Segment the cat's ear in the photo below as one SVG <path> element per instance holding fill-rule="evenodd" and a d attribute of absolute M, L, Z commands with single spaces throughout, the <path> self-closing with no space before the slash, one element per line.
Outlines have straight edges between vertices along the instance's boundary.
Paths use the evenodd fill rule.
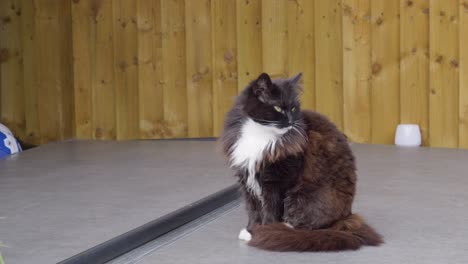
<path fill-rule="evenodd" d="M 265 102 L 268 97 L 270 93 L 270 89 L 272 85 L 272 82 L 270 76 L 266 73 L 262 73 L 257 79 L 254 83 L 253 90 L 254 94 L 258 97 L 260 101 Z"/>
<path fill-rule="evenodd" d="M 291 78 L 290 77 L 289 82 L 291 86 L 295 86 L 300 83 L 302 76 L 302 72 L 299 73 Z"/>
<path fill-rule="evenodd" d="M 294 90 L 296 90 L 296 92 L 301 93 L 302 91 L 301 83 L 302 79 L 302 73 L 298 73 L 298 74 L 294 76 L 289 79 L 288 78 L 289 87 Z"/>

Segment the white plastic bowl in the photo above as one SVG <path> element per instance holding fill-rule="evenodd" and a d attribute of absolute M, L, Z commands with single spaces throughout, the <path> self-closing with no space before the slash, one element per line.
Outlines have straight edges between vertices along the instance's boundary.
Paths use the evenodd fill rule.
<path fill-rule="evenodd" d="M 399 124 L 397 127 L 395 137 L 395 144 L 399 146 L 413 146 L 413 147 L 422 145 L 421 144 L 421 135 L 419 126 L 416 124 Z"/>

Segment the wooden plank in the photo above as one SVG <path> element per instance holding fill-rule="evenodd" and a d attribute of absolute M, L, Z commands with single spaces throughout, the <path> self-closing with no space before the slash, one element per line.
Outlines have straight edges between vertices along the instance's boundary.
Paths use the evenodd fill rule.
<path fill-rule="evenodd" d="M 28 96 L 24 96 L 25 108 L 25 120 L 26 124 L 24 141 L 31 144 L 40 144 L 40 133 L 38 109 L 38 79 L 36 67 L 37 53 L 36 41 L 37 37 L 36 28 L 36 11 L 33 0 L 21 0 L 22 10 L 22 33 L 23 55 L 23 74 L 24 94 Z"/>
<path fill-rule="evenodd" d="M 115 81 L 114 85 L 116 90 L 116 117 L 117 139 L 131 139 L 138 138 L 139 134 L 139 127 L 138 88 L 138 49 L 136 19 L 136 2 L 123 0 L 113 1 L 114 33 L 114 61 Z"/>
<path fill-rule="evenodd" d="M 93 138 L 98 139 L 116 139 L 116 95 L 114 75 L 114 34 L 113 30 L 114 26 L 113 15 L 113 0 L 103 0 L 95 3 L 92 9 L 94 18 L 95 44 L 94 53 L 95 63 L 94 70 L 92 103 L 93 115 Z"/>
<path fill-rule="evenodd" d="M 163 137 L 163 132 L 160 128 L 164 119 L 163 110 L 163 101 L 162 86 L 160 82 L 162 75 L 162 63 L 161 58 L 162 54 L 161 29 L 161 16 L 160 1 L 138 0 L 137 20 L 138 24 L 138 51 L 139 65 L 138 69 L 139 91 L 139 119 L 140 138 L 159 138 Z"/>
<path fill-rule="evenodd" d="M 184 0 L 161 0 L 162 41 L 162 57 L 164 62 L 163 73 L 164 114 L 166 134 L 166 137 L 186 137 L 188 133 L 186 76 L 186 60 L 185 37 Z"/>
<path fill-rule="evenodd" d="M 430 141 L 430 146 L 441 147 L 458 147 L 458 133 L 459 129 L 458 122 L 458 86 L 459 82 L 458 75 L 459 56 L 458 49 L 459 42 L 458 33 L 458 0 L 452 0 L 442 1 L 434 0 L 430 0 L 430 7 L 430 99 L 429 103 L 430 119 L 429 125 Z"/>
<path fill-rule="evenodd" d="M 343 0 L 343 78 L 344 100 L 344 131 L 353 141 L 363 143 L 369 143 L 371 139 L 371 116 L 370 83 L 371 75 L 370 22 L 370 0 Z"/>
<path fill-rule="evenodd" d="M 1 62 L 0 65 L 0 121 L 1 123 L 2 115 L 2 77 L 1 66 Z"/>
<path fill-rule="evenodd" d="M 59 47 L 58 52 L 58 64 L 57 79 L 59 79 L 59 103 L 58 107 L 59 111 L 60 136 L 60 140 L 74 138 L 75 136 L 75 123 L 73 111 L 74 111 L 73 84 L 73 69 L 72 62 L 73 58 L 72 53 L 72 36 L 71 5 L 71 1 L 61 1 L 56 4 L 58 9 L 57 14 L 58 31 L 57 34 L 57 43 Z"/>
<path fill-rule="evenodd" d="M 262 4 L 261 0 L 240 0 L 236 1 L 237 19 L 237 28 L 236 32 L 237 38 L 238 66 L 238 92 L 242 91 L 247 86 L 249 82 L 258 77 L 262 71 Z"/>
<path fill-rule="evenodd" d="M 50 0 L 46 1 L 35 1 L 34 4 L 36 12 L 34 50 L 36 54 L 36 65 L 35 70 L 37 74 L 37 100 L 41 142 L 45 142 L 59 140 L 72 137 L 73 133 L 72 128 L 73 120 L 72 109 L 73 105 L 72 98 L 72 81 L 71 76 L 72 72 L 71 63 L 71 35 L 70 4 L 67 0 L 58 2 Z"/>
<path fill-rule="evenodd" d="M 4 123 L 16 136 L 22 139 L 25 137 L 25 126 L 24 99 L 23 73 L 22 62 L 22 44 L 21 27 L 22 23 L 21 18 L 21 2 L 13 0 L 6 0 L 0 2 L 0 37 L 0 69 L 2 77 L 0 86 L 1 100 L 1 111 L 0 122 Z"/>
<path fill-rule="evenodd" d="M 2 119 L 2 77 L 1 68 L 0 70 L 0 122 L 3 122 L 1 121 Z M 1 67 L 1 64 L 0 66 Z"/>
<path fill-rule="evenodd" d="M 399 25 L 399 1 L 371 1 L 371 14 L 372 24 L 371 28 L 372 66 L 372 99 L 371 107 L 372 115 L 371 126 L 372 132 L 372 143 L 381 144 L 393 144 L 394 140 L 395 130 L 400 120 L 399 72 Z"/>
<path fill-rule="evenodd" d="M 460 70 L 459 74 L 460 78 L 459 105 L 459 117 L 460 121 L 459 128 L 459 148 L 468 148 L 468 49 L 465 47 L 468 47 L 468 35 L 465 33 L 468 28 L 468 0 L 460 0 L 459 12 L 460 16 L 459 32 L 460 42 L 460 60 Z"/>
<path fill-rule="evenodd" d="M 429 107 L 428 103 L 429 93 L 429 0 L 414 0 L 410 1 L 404 0 L 400 0 L 400 55 L 401 59 L 400 68 L 400 107 L 401 117 L 400 122 L 404 123 L 419 124 L 421 131 L 423 145 L 428 145 L 429 141 Z"/>
<path fill-rule="evenodd" d="M 188 120 L 188 137 L 209 137 L 213 135 L 213 102 L 212 77 L 211 20 L 211 0 L 201 0 L 197 1 L 185 1 L 185 8 L 186 46 L 186 68 Z"/>
<path fill-rule="evenodd" d="M 343 130 L 343 49 L 342 26 L 342 11 L 341 0 L 332 0 L 328 1 L 315 1 L 315 27 L 316 79 L 316 110 L 328 116 L 337 126 L 341 130 Z"/>
<path fill-rule="evenodd" d="M 315 54 L 314 21 L 314 1 L 303 0 L 289 1 L 287 3 L 288 32 L 287 53 L 287 67 L 290 77 L 300 72 L 303 72 L 303 93 L 301 99 L 301 105 L 303 109 L 311 109 L 315 108 Z"/>
<path fill-rule="evenodd" d="M 263 70 L 272 76 L 273 78 L 278 77 L 287 77 L 288 74 L 287 69 L 287 32 L 288 28 L 286 0 L 264 0 L 262 3 L 262 49 L 263 57 L 262 55 Z"/>
<path fill-rule="evenodd" d="M 237 57 L 236 28 L 236 1 L 211 1 L 212 27 L 213 73 L 213 129 L 214 136 L 218 136 L 223 127 L 225 116 L 234 103 L 238 88 Z"/>
<path fill-rule="evenodd" d="M 72 36 L 71 5 L 71 1 L 61 1 L 58 5 L 59 11 L 59 18 L 58 22 L 60 26 L 59 41 L 61 47 L 59 55 L 59 74 L 61 79 L 60 83 L 61 87 L 61 99 L 60 113 L 61 135 L 61 139 L 66 139 L 75 138 L 75 120 L 73 112 L 74 110 L 73 81 L 73 68 L 72 63 L 73 59 L 72 52 Z"/>
<path fill-rule="evenodd" d="M 74 100 L 75 132 L 77 138 L 83 138 L 87 139 L 92 138 L 92 94 L 94 65 L 95 61 L 93 57 L 95 44 L 95 35 L 93 34 L 94 24 L 94 17 L 93 15 L 91 1 L 72 1 L 72 28 L 73 50 L 73 80 Z"/>

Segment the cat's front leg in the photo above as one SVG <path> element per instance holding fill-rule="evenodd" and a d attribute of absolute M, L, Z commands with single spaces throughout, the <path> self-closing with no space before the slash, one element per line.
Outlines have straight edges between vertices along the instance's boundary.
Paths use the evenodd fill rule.
<path fill-rule="evenodd" d="M 283 214 L 284 210 L 283 205 L 283 201 L 280 190 L 273 184 L 264 184 L 262 192 L 263 199 L 262 214 L 262 224 L 269 224 L 278 222 L 282 222 Z"/>
<path fill-rule="evenodd" d="M 262 207 L 260 201 L 255 197 L 243 186 L 241 189 L 245 201 L 247 213 L 248 215 L 248 223 L 246 228 L 241 230 L 239 234 L 239 239 L 246 241 L 249 241 L 251 237 L 252 231 L 253 226 L 262 223 Z"/>
<path fill-rule="evenodd" d="M 245 199 L 248 218 L 247 231 L 251 233 L 252 231 L 252 227 L 257 224 L 261 224 L 262 222 L 262 207 L 260 201 L 255 197 L 247 190 L 243 188 L 244 199 Z"/>

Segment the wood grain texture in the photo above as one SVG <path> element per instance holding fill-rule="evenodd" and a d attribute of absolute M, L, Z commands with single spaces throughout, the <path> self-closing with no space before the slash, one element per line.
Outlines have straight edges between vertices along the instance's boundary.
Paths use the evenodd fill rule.
<path fill-rule="evenodd" d="M 372 48 L 371 54 L 372 64 L 372 80 L 371 84 L 372 88 L 371 97 L 372 103 L 371 114 L 372 118 L 371 123 L 372 134 L 371 142 L 378 144 L 393 144 L 395 132 L 400 120 L 399 71 L 400 56 L 399 29 L 399 1 L 371 1 L 371 18 L 372 24 L 371 28 Z"/>
<path fill-rule="evenodd" d="M 199 0 L 197 1 L 185 1 L 185 8 L 186 47 L 186 60 L 187 72 L 186 70 L 187 90 L 188 124 L 188 137 L 210 137 L 213 133 L 213 104 L 212 75 L 211 20 L 211 0 Z"/>
<path fill-rule="evenodd" d="M 92 1 L 76 1 L 71 4 L 72 12 L 72 25 L 73 55 L 73 85 L 75 106 L 74 109 L 76 136 L 80 138 L 88 139 L 92 138 L 92 115 L 93 111 L 92 104 L 93 81 L 95 57 L 95 48 L 94 19 L 92 5 Z"/>
<path fill-rule="evenodd" d="M 22 138 L 25 136 L 25 112 L 24 95 L 23 72 L 23 64 L 22 41 L 21 29 L 22 25 L 21 2 L 13 0 L 5 0 L 0 2 L 0 35 L 6 36 L 0 39 L 0 73 L 3 77 L 0 84 L 1 101 L 0 105 L 1 109 L 0 122 L 4 123 L 14 134 Z"/>
<path fill-rule="evenodd" d="M 57 72 L 57 77 L 59 86 L 60 96 L 58 111 L 57 113 L 59 117 L 60 139 L 75 138 L 75 120 L 73 112 L 74 110 L 73 81 L 73 67 L 71 61 L 73 60 L 72 41 L 71 2 L 65 1 L 61 1 L 58 5 L 57 15 L 58 33 L 58 39 L 55 43 L 58 47 L 55 54 L 58 54 L 57 59 L 57 68 L 59 69 Z"/>
<path fill-rule="evenodd" d="M 343 65 L 344 113 L 344 130 L 348 137 L 353 141 L 361 143 L 369 143 L 371 140 L 371 95 L 370 90 L 371 68 L 371 51 L 370 2 L 369 0 L 343 0 Z"/>
<path fill-rule="evenodd" d="M 2 81 L 2 77 L 1 68 L 0 71 L 0 121 L 1 123 L 2 115 L 2 84 L 1 86 Z"/>
<path fill-rule="evenodd" d="M 315 52 L 314 29 L 314 1 L 302 0 L 297 1 L 288 1 L 287 4 L 288 29 L 287 58 L 287 65 L 288 75 L 292 76 L 300 72 L 304 73 L 302 79 L 303 93 L 301 97 L 301 106 L 305 109 L 315 109 Z"/>
<path fill-rule="evenodd" d="M 0 118 L 24 141 L 37 144 L 71 138 L 118 139 L 143 139 L 217 136 L 223 124 L 224 116 L 233 103 L 235 96 L 263 71 L 277 77 L 290 76 L 300 71 L 304 73 L 303 108 L 313 108 L 325 114 L 355 142 L 392 143 L 396 123 L 415 123 L 420 125 L 424 145 L 468 148 L 468 94 L 466 37 L 468 0 L 410 0 L 388 1 L 354 0 L 193 0 L 84 0 L 74 1 L 38 0 L 5 0 L 0 3 Z"/>
<path fill-rule="evenodd" d="M 40 136 L 42 142 L 53 141 L 73 137 L 73 119 L 72 110 L 73 105 L 72 98 L 72 79 L 71 56 L 72 52 L 71 47 L 71 34 L 70 27 L 71 23 L 70 14 L 70 2 L 64 1 L 58 2 L 50 0 L 46 1 L 34 1 L 36 13 L 35 22 L 35 28 L 36 32 L 34 42 L 34 51 L 36 54 L 37 91 L 38 116 L 40 127 Z"/>
<path fill-rule="evenodd" d="M 184 0 L 161 0 L 161 7 L 162 33 L 162 57 L 164 62 L 163 71 L 164 116 L 165 122 L 165 128 L 167 132 L 166 137 L 186 137 L 188 133 L 187 94 L 186 85 L 186 66 L 185 15 Z"/>
<path fill-rule="evenodd" d="M 114 33 L 113 4 L 113 0 L 103 0 L 93 7 L 93 13 L 95 21 L 95 72 L 92 101 L 93 105 L 93 138 L 98 139 L 116 139 L 117 132 L 116 123 L 116 97 L 114 73 Z"/>
<path fill-rule="evenodd" d="M 329 1 L 315 1 L 315 49 L 316 63 L 315 67 L 316 71 L 316 110 L 326 115 L 337 125 L 340 130 L 343 130 L 343 52 L 342 23 L 342 0 L 331 0 Z"/>
<path fill-rule="evenodd" d="M 407 124 L 418 124 L 420 127 L 423 145 L 429 145 L 429 41 L 429 0 L 414 0 L 410 2 L 406 0 L 400 0 L 400 87 L 400 109 L 401 117 L 400 122 Z"/>
<path fill-rule="evenodd" d="M 138 97 L 139 115 L 139 138 L 159 138 L 164 137 L 164 131 L 159 127 L 162 127 L 164 118 L 163 107 L 163 97 L 161 80 L 162 78 L 162 51 L 161 28 L 161 8 L 159 0 L 155 1 L 138 0 L 137 5 L 138 50 L 138 87 L 139 93 Z"/>
<path fill-rule="evenodd" d="M 262 0 L 240 0 L 236 2 L 236 8 L 237 12 L 236 21 L 237 25 L 236 29 L 238 57 L 238 92 L 242 91 L 247 86 L 249 82 L 258 77 L 262 72 L 262 61 L 263 63 L 262 54 Z"/>
<path fill-rule="evenodd" d="M 134 139 L 139 137 L 139 121 L 138 94 L 138 54 L 137 23 L 136 19 L 137 3 L 133 1 L 119 0 L 113 2 L 114 38 L 114 72 L 115 83 L 116 117 L 117 139 Z"/>
<path fill-rule="evenodd" d="M 213 135 L 218 137 L 223 127 L 225 115 L 233 105 L 237 94 L 238 84 L 237 60 L 236 21 L 237 13 L 235 1 L 211 1 L 211 7 L 212 25 L 213 83 Z"/>
<path fill-rule="evenodd" d="M 262 0 L 262 55 L 263 70 L 269 74 L 274 78 L 279 77 L 288 77 L 287 62 L 287 43 L 288 45 L 287 36 L 288 25 L 287 14 L 287 0 Z"/>
<path fill-rule="evenodd" d="M 430 7 L 430 99 L 429 103 L 430 115 L 429 129 L 430 137 L 430 145 L 438 147 L 458 147 L 458 134 L 459 130 L 458 121 L 459 117 L 458 96 L 459 75 L 458 77 L 459 58 L 458 47 L 459 49 L 458 26 L 458 0 L 452 0 L 444 1 L 430 0 Z"/>
<path fill-rule="evenodd" d="M 461 148 L 468 148 L 468 49 L 465 47 L 468 47 L 468 34 L 464 33 L 468 28 L 468 0 L 460 0 L 459 10 L 459 17 L 460 21 L 459 25 L 460 51 L 460 70 L 459 74 L 460 78 L 459 89 L 459 146 Z"/>
<path fill-rule="evenodd" d="M 25 131 L 25 137 L 20 139 L 32 144 L 39 144 L 41 141 L 39 122 L 38 105 L 38 78 L 36 68 L 37 53 L 36 52 L 36 19 L 36 10 L 34 7 L 33 0 L 21 0 L 22 10 L 22 32 L 21 30 L 23 49 L 23 82 L 25 98 L 25 120 L 26 124 Z"/>

